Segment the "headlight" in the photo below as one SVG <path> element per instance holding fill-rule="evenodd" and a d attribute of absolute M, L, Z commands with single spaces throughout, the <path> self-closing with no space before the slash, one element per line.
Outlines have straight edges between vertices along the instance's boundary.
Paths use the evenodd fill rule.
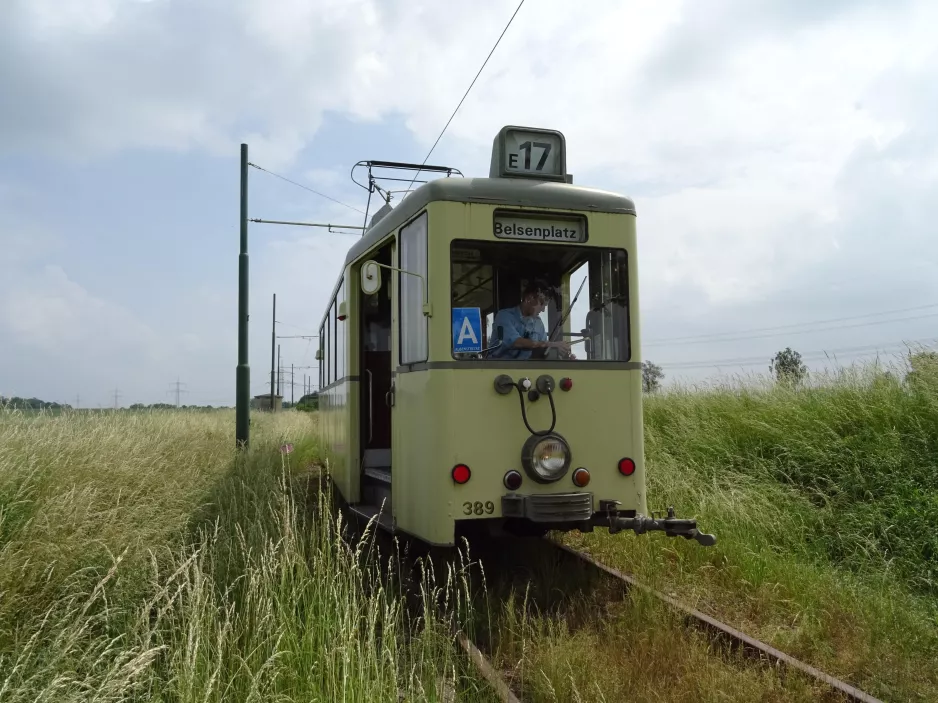
<path fill-rule="evenodd" d="M 572 459 L 570 448 L 564 439 L 555 433 L 545 436 L 532 435 L 525 443 L 522 450 L 522 463 L 529 476 L 536 481 L 542 483 L 553 482 L 563 477 L 568 470 Z"/>

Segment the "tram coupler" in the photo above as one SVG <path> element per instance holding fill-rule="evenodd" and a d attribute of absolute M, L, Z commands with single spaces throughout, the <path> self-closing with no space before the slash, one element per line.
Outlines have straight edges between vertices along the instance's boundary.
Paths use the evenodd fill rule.
<path fill-rule="evenodd" d="M 711 534 L 700 532 L 697 528 L 696 519 L 680 519 L 675 517 L 673 506 L 669 506 L 666 518 L 647 517 L 642 515 L 637 515 L 633 517 L 621 517 L 616 514 L 615 506 L 620 501 L 600 501 L 607 515 L 609 534 L 614 534 L 624 530 L 633 530 L 637 535 L 652 531 L 663 531 L 667 537 L 675 537 L 680 536 L 686 539 L 693 539 L 703 546 L 713 546 L 716 542 L 716 537 Z"/>

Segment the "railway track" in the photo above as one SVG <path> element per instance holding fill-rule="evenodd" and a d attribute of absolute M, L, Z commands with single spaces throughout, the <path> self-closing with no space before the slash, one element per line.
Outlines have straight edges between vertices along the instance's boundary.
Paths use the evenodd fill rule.
<path fill-rule="evenodd" d="M 505 680 L 477 646 L 462 632 L 456 632 L 457 642 L 479 673 L 489 684 L 502 703 L 521 703 L 521 699 L 516 696 Z"/>
<path fill-rule="evenodd" d="M 771 666 L 784 667 L 796 671 L 814 681 L 824 685 L 845 700 L 857 703 L 883 703 L 883 701 L 855 687 L 785 653 L 638 581 L 634 577 L 602 564 L 588 555 L 546 538 L 545 543 L 587 566 L 624 585 L 627 589 L 636 588 L 662 601 L 712 634 Z M 518 697 L 497 669 L 487 658 L 481 649 L 462 632 L 456 632 L 456 639 L 458 644 L 480 674 L 489 684 L 499 700 L 505 703 L 522 703 L 522 699 Z"/>
<path fill-rule="evenodd" d="M 584 562 L 632 588 L 637 588 L 668 604 L 672 608 L 691 618 L 716 636 L 727 640 L 752 655 L 774 664 L 786 666 L 830 687 L 834 691 L 844 695 L 848 701 L 859 703 L 882 703 L 884 702 L 843 681 L 821 671 L 785 653 L 683 603 L 640 582 L 633 577 L 600 563 L 588 555 L 562 544 L 548 540 L 551 545 Z"/>
<path fill-rule="evenodd" d="M 733 649 L 740 649 L 753 658 L 769 666 L 786 668 L 826 687 L 839 699 L 857 703 L 885 703 L 856 687 L 793 657 L 665 594 L 641 582 L 634 577 L 601 563 L 589 555 L 548 538 L 536 540 L 539 547 L 579 563 L 587 571 L 593 571 L 602 578 L 610 579 L 625 591 L 635 588 L 659 600 L 710 634 L 715 639 L 729 643 Z M 452 633 L 457 645 L 492 691 L 496 698 L 504 703 L 524 703 L 522 699 L 487 656 L 484 650 L 463 631 L 454 629 Z M 523 549 L 502 551 L 506 544 L 494 552 L 518 565 L 530 550 Z M 450 700 L 450 696 L 444 695 L 443 700 Z M 484 562 L 489 560 L 483 556 L 480 561 Z"/>

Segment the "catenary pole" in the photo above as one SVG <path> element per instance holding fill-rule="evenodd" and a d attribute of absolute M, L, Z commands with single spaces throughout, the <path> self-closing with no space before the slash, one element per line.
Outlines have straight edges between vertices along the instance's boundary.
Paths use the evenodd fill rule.
<path fill-rule="evenodd" d="M 246 449 L 249 445 L 250 418 L 249 413 L 250 371 L 248 355 L 248 323 L 249 279 L 248 256 L 248 145 L 242 142 L 240 152 L 240 234 L 239 279 L 238 344 L 238 363 L 236 371 L 236 443 L 239 448 Z"/>
<path fill-rule="evenodd" d="M 274 292 L 273 297 L 272 334 L 271 359 L 270 382 L 270 409 L 273 413 L 274 407 L 275 381 L 275 365 L 276 343 L 276 295 Z"/>

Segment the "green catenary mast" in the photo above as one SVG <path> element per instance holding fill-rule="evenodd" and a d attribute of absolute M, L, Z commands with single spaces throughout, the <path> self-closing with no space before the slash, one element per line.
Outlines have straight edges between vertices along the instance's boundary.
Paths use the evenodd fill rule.
<path fill-rule="evenodd" d="M 247 203 L 248 193 L 247 175 L 248 163 L 248 145 L 241 143 L 240 232 L 239 277 L 238 351 L 238 363 L 236 371 L 236 443 L 239 448 L 246 449 L 249 445 L 249 429 L 250 425 L 249 412 L 250 370 L 248 360 L 248 211 Z"/>

